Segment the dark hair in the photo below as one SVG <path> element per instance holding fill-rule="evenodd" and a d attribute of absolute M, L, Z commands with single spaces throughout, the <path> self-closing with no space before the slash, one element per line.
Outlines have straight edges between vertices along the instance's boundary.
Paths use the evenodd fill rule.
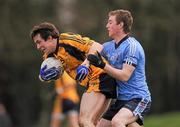
<path fill-rule="evenodd" d="M 118 24 L 122 22 L 124 23 L 124 24 L 123 28 L 125 33 L 127 33 L 131 31 L 131 29 L 133 22 L 133 18 L 130 11 L 121 9 L 120 10 L 116 10 L 112 11 L 109 12 L 109 16 L 116 16 L 116 20 L 117 24 Z"/>
<path fill-rule="evenodd" d="M 41 34 L 39 35 L 46 41 L 50 35 L 51 36 L 54 38 L 59 38 L 59 30 L 55 27 L 56 26 L 51 23 L 45 22 L 44 22 L 39 24 L 34 26 L 31 31 L 30 34 L 31 39 L 33 39 L 37 34 Z"/>

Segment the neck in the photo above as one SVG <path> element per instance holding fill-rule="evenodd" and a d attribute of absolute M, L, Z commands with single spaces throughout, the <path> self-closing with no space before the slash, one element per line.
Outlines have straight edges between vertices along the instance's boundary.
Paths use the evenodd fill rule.
<path fill-rule="evenodd" d="M 124 34 L 120 34 L 115 37 L 114 38 L 116 44 L 118 44 L 118 42 L 120 42 L 124 37 L 128 35 L 129 34 L 122 33 Z"/>

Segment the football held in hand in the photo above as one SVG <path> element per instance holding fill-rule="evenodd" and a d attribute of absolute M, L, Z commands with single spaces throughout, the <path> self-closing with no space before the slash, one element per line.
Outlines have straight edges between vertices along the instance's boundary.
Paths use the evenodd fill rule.
<path fill-rule="evenodd" d="M 50 81 L 55 80 L 61 77 L 64 71 L 63 65 L 62 65 L 61 61 L 57 59 L 54 57 L 49 57 L 42 62 L 40 72 L 39 77 L 41 81 Z"/>

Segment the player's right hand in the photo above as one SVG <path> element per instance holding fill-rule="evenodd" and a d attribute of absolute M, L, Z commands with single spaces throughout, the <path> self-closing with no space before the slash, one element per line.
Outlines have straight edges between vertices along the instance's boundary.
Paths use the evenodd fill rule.
<path fill-rule="evenodd" d="M 40 72 L 39 77 L 41 81 L 48 81 L 55 80 L 59 78 L 59 73 L 60 73 L 58 69 L 54 67 L 47 69 L 47 65 L 46 65 L 40 69 Z"/>
<path fill-rule="evenodd" d="M 90 63 L 91 64 L 102 69 L 104 69 L 104 68 L 106 64 L 103 60 L 102 57 L 98 51 L 97 50 L 97 54 L 96 55 L 92 54 L 89 54 L 87 57 L 87 59 Z"/>

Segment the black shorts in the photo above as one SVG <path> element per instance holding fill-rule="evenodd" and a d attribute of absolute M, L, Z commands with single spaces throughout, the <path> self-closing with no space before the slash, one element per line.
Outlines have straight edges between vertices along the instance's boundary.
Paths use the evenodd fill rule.
<path fill-rule="evenodd" d="M 143 117 L 149 112 L 151 104 L 151 102 L 145 99 L 136 98 L 128 101 L 120 100 L 116 100 L 108 109 L 104 114 L 103 117 L 104 119 L 109 120 L 111 121 L 112 119 L 117 113 L 121 108 L 126 108 L 132 111 L 134 115 L 134 116 L 138 116 L 138 118 L 136 122 L 140 125 L 143 125 Z"/>
<path fill-rule="evenodd" d="M 63 114 L 67 114 L 72 111 L 77 111 L 77 113 L 79 109 L 79 105 L 76 103 L 75 103 L 71 100 L 67 99 L 63 99 L 62 104 L 62 110 Z"/>
<path fill-rule="evenodd" d="M 116 89 L 117 85 L 116 80 L 107 74 L 105 73 L 101 73 L 103 74 L 100 74 L 98 78 L 96 78 L 92 83 L 91 80 L 87 86 L 87 88 L 86 92 L 92 92 L 92 91 L 96 92 L 100 92 L 106 96 L 106 98 L 117 98 L 117 93 Z"/>

